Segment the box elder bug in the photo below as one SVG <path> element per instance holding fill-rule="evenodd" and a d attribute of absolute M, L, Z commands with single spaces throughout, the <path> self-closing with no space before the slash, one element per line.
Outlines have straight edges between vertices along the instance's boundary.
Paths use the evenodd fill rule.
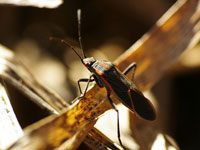
<path fill-rule="evenodd" d="M 91 82 L 95 81 L 99 87 L 105 87 L 107 91 L 107 98 L 111 105 L 117 113 L 117 127 L 118 139 L 121 146 L 125 149 L 121 141 L 120 135 L 119 118 L 119 114 L 118 110 L 112 100 L 110 96 L 112 91 L 113 92 L 118 96 L 120 101 L 133 112 L 135 112 L 137 115 L 146 120 L 154 120 L 156 117 L 156 113 L 154 108 L 152 104 L 139 90 L 133 82 L 134 74 L 136 68 L 136 64 L 134 63 L 130 64 L 123 72 L 119 71 L 115 66 L 115 65 L 110 62 L 104 61 L 96 60 L 92 57 L 86 57 L 83 50 L 82 46 L 81 37 L 80 32 L 81 34 L 80 27 L 81 13 L 80 8 L 77 12 L 78 22 L 78 34 L 80 47 L 82 51 L 83 57 L 83 58 L 79 55 L 77 51 L 69 44 L 65 41 L 61 39 L 52 37 L 50 39 L 54 40 L 58 40 L 67 45 L 73 50 L 80 59 L 83 64 L 91 73 L 90 77 L 87 80 L 86 78 L 78 80 L 78 86 L 82 97 L 83 96 L 84 96 L 88 88 L 90 82 Z M 130 82 L 125 76 L 131 69 L 133 70 L 132 79 Z M 82 82 L 87 82 L 87 84 L 84 92 L 82 93 L 80 86 L 81 81 Z"/>

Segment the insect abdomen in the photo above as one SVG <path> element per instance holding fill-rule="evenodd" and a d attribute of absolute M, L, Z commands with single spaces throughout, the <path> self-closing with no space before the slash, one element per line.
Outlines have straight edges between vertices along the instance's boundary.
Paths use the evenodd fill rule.
<path fill-rule="evenodd" d="M 137 88 L 134 84 L 130 82 L 127 78 L 114 67 L 113 67 L 107 71 L 106 70 L 102 76 L 104 82 L 106 82 L 106 84 L 105 85 L 109 87 L 112 91 L 114 91 L 116 95 L 120 98 L 121 102 L 126 106 L 132 111 L 136 112 L 139 116 L 147 120 L 153 120 L 156 118 L 156 114 L 153 106 L 150 101 L 146 98 L 144 96 Z"/>
<path fill-rule="evenodd" d="M 130 91 L 130 102 L 131 100 L 134 106 L 135 110 L 135 111 L 139 116 L 147 120 L 155 120 L 156 116 L 155 110 L 151 102 L 145 97 L 144 97 L 142 93 L 135 92 L 135 90 L 131 88 L 130 87 L 129 93 Z"/>

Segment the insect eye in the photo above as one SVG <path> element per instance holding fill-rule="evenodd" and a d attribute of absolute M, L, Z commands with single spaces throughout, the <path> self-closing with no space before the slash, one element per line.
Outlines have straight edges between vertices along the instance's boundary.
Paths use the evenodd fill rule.
<path fill-rule="evenodd" d="M 88 66 L 90 64 L 87 62 L 86 61 L 85 66 Z"/>

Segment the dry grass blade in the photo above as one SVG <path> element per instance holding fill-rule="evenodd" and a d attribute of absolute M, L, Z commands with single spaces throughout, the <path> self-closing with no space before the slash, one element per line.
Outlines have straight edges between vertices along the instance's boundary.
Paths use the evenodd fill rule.
<path fill-rule="evenodd" d="M 61 98 L 55 93 L 51 91 L 39 83 L 23 64 L 22 64 L 14 59 L 14 54 L 8 49 L 4 47 L 1 47 L 0 52 L 0 65 L 1 71 L 0 76 L 3 82 L 9 83 L 19 90 L 28 97 L 39 106 L 44 109 L 44 108 L 48 110 L 50 113 L 57 114 L 61 113 L 63 109 L 66 109 L 69 105 Z M 9 124 L 7 124 L 1 123 L 2 129 L 2 140 L 0 140 L 3 145 L 0 144 L 0 148 L 4 148 L 13 143 L 13 139 L 17 140 L 19 138 L 18 133 L 20 130 L 20 135 L 21 137 L 23 132 L 23 130 L 13 123 L 10 125 L 14 125 L 11 127 Z M 109 140 L 102 134 L 94 128 L 89 134 L 86 138 L 89 145 L 91 145 L 97 149 L 101 148 L 102 149 L 106 149 L 107 145 L 109 147 L 115 148 L 117 150 L 118 148 L 114 146 L 110 140 Z M 12 122 L 13 121 L 17 119 L 12 117 L 14 116 L 12 115 L 6 115 L 2 109 L 2 113 L 1 112 L 0 118 L 10 118 Z M 12 139 L 8 138 L 4 139 L 5 135 L 11 135 L 6 132 L 11 132 L 12 130 L 16 131 L 16 136 L 12 135 Z M 1 101 L 6 104 L 11 108 L 10 104 L 9 106 L 9 101 L 5 102 L 6 98 L 5 98 Z M 7 130 L 3 129 L 7 126 L 10 126 Z M 2 94 L 6 92 L 2 90 Z M 13 112 L 10 110 L 9 108 L 9 112 Z M 20 129 L 19 131 L 16 128 Z M 95 138 L 98 137 L 98 139 Z M 7 54 L 8 56 L 5 55 Z M 4 96 L 3 94 L 2 97 Z"/>
<path fill-rule="evenodd" d="M 4 149 L 10 145 L 23 135 L 23 131 L 20 126 L 18 122 L 14 112 L 11 105 L 7 94 L 5 89 L 1 83 L 0 85 L 0 121 L 1 119 L 0 128 L 0 149 Z"/>
<path fill-rule="evenodd" d="M 67 105 L 58 95 L 43 87 L 34 77 L 23 64 L 15 60 L 14 57 L 7 58 L 0 55 L 0 65 L 1 69 L 0 76 L 4 81 L 6 81 L 21 91 L 26 95 L 33 101 L 41 107 L 47 109 L 49 112 L 58 114 L 57 113 L 60 111 L 65 107 L 67 107 Z M 4 53 L 9 52 L 13 55 L 10 51 L 6 51 L 6 49 L 2 47 L 1 52 Z"/>
<path fill-rule="evenodd" d="M 23 135 L 23 131 L 18 122 L 14 112 L 13 110 L 9 99 L 5 87 L 4 89 L 3 83 L 0 83 L 0 121 L 1 119 L 0 128 L 0 149 L 4 149 L 10 145 Z M 4 72 L 6 69 L 5 63 L 4 59 L 12 59 L 14 55 L 12 55 L 14 54 L 7 49 L 7 48 L 0 45 L 0 74 Z"/>
<path fill-rule="evenodd" d="M 198 30 L 196 26 L 199 22 L 199 12 L 198 8 L 199 4 L 199 0 L 193 0 L 183 1 L 181 0 L 176 3 L 159 21 L 155 27 L 123 55 L 116 62 L 120 70 L 122 70 L 133 61 L 137 62 L 138 66 L 136 73 L 136 82 L 140 89 L 145 90 L 152 86 L 162 75 L 167 69 L 188 46 Z M 51 116 L 25 129 L 25 136 L 18 140 L 10 149 L 20 150 L 24 149 L 47 149 L 76 149 L 85 137 L 87 133 L 92 127 L 94 123 L 94 120 L 106 110 L 110 108 L 110 106 L 105 97 L 106 93 L 105 89 L 100 89 L 96 86 L 88 91 L 85 98 L 79 101 L 70 109 L 65 110 L 60 116 Z M 117 99 L 114 95 L 112 99 Z"/>
<path fill-rule="evenodd" d="M 69 105 L 61 98 L 55 93 L 51 91 L 39 83 L 23 64 L 17 61 L 15 61 L 13 53 L 8 49 L 4 47 L 1 47 L 0 51 L 1 61 L 0 65 L 1 71 L 0 76 L 3 82 L 7 82 L 12 85 L 30 98 L 30 99 L 41 107 L 47 109 L 50 113 L 57 114 L 61 112 L 61 110 L 66 109 Z M 15 123 L 7 124 L 9 123 L 8 118 L 10 121 L 14 121 L 17 119 L 10 113 L 4 113 L 4 108 L 6 108 L 7 112 L 11 112 L 14 113 L 12 109 L 9 101 L 5 96 L 5 91 L 2 86 L 0 86 L 0 90 L 2 94 L 2 103 L 1 108 L 2 107 L 1 111 L 0 118 L 4 118 L 4 122 L 0 124 L 2 126 L 2 130 L 1 132 L 2 137 L 0 141 L 0 148 L 4 149 L 9 145 L 10 145 L 19 138 L 19 134 L 20 132 L 20 137 L 22 136 L 23 132 L 21 128 L 19 128 L 19 125 Z M 91 132 L 86 139 L 87 139 L 87 143 L 90 142 L 89 145 L 93 145 L 97 150 L 99 146 L 100 147 L 105 149 L 108 146 L 117 149 L 112 143 L 112 142 L 107 139 L 107 138 L 94 128 Z M 6 134 L 6 136 L 7 136 L 11 134 L 12 129 L 14 131 L 11 137 L 12 138 L 4 138 Z M 98 140 L 95 138 L 93 137 L 98 137 Z M 5 56 L 7 54 L 10 56 Z M 9 128 L 5 128 L 8 127 L 9 125 Z M 14 134 L 15 132 L 16 136 Z M 98 145 L 97 142 L 99 143 Z"/>
<path fill-rule="evenodd" d="M 109 149 L 109 148 L 113 150 L 119 150 L 119 147 L 118 149 L 119 145 L 117 148 L 114 144 L 112 144 L 113 142 L 106 138 L 102 133 L 97 130 L 98 129 L 93 128 L 93 130 L 92 128 L 86 137 L 84 141 L 85 143 L 93 149 L 96 150 L 101 149 L 99 150 Z"/>
<path fill-rule="evenodd" d="M 22 6 L 32 6 L 41 8 L 45 7 L 46 8 L 55 8 L 62 4 L 62 0 L 46 0 L 48 1 L 44 0 L 46 1 L 34 0 L 25 0 L 27 1 L 21 0 L 1 0 L 0 3 L 0 4 L 4 4 L 4 5 L 6 4 Z"/>
<path fill-rule="evenodd" d="M 172 63 L 174 63 L 183 51 L 188 48 L 192 44 L 192 40 L 198 41 L 198 39 L 194 39 L 200 29 L 199 24 L 200 19 L 199 0 L 180 0 L 170 8 L 156 24 L 150 32 L 146 34 L 139 40 L 128 50 L 115 61 L 117 65 L 120 70 L 124 70 L 132 61 L 136 62 L 138 66 L 136 71 L 135 80 L 140 89 L 143 90 L 149 89 L 159 79 Z"/>
<path fill-rule="evenodd" d="M 4 64 L 6 69 L 2 72 L 1 71 L 0 76 L 2 80 L 7 82 L 9 83 L 21 91 L 33 101 L 37 104 L 43 108 L 44 108 L 53 113 L 57 113 L 58 112 L 46 102 L 39 96 L 38 97 L 37 93 L 33 92 L 31 87 L 33 86 L 27 86 L 24 81 L 26 81 L 22 79 L 24 78 L 21 78 L 18 73 L 14 71 L 16 71 L 15 66 L 10 66 L 11 64 L 6 61 L 5 61 L 6 63 Z M 8 67 L 9 66 L 11 67 Z"/>
<path fill-rule="evenodd" d="M 83 100 L 73 107 L 66 110 L 62 114 L 58 116 L 54 115 L 52 115 L 28 127 L 24 130 L 25 134 L 22 139 L 17 140 L 19 141 L 13 145 L 10 149 L 52 149 L 56 148 L 63 149 L 73 149 L 79 145 L 83 140 L 85 136 L 88 132 L 93 126 L 95 122 L 94 121 L 96 117 L 101 111 L 103 109 L 101 105 L 95 109 L 93 109 L 94 104 L 94 100 L 90 98 L 90 103 L 88 104 Z M 91 110 L 89 112 L 84 110 L 89 110 L 87 109 Z M 24 143 L 24 139 L 26 139 L 26 143 Z"/>

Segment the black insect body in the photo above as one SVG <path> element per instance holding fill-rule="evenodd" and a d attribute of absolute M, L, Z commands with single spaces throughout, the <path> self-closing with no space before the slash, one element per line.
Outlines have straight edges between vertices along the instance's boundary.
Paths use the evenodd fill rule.
<path fill-rule="evenodd" d="M 117 123 L 118 139 L 121 146 L 125 149 L 121 141 L 120 135 L 119 118 L 119 114 L 118 110 L 112 100 L 110 96 L 112 91 L 113 92 L 118 96 L 120 101 L 133 112 L 134 112 L 142 118 L 148 120 L 155 120 L 156 116 L 155 110 L 152 104 L 139 90 L 133 82 L 128 80 L 125 76 L 132 68 L 133 72 L 132 76 L 134 76 L 134 73 L 136 68 L 136 64 L 134 63 L 130 64 L 123 72 L 120 72 L 115 66 L 115 65 L 110 62 L 96 60 L 92 57 L 88 58 L 83 58 L 83 59 L 79 56 L 81 58 L 81 62 L 86 66 L 91 73 L 89 79 L 80 79 L 78 82 L 79 89 L 82 96 L 84 96 L 87 90 L 88 86 L 90 82 L 95 81 L 99 87 L 105 87 L 107 90 L 107 97 L 110 103 L 114 109 L 117 113 Z M 85 90 L 83 94 L 82 93 L 80 86 L 80 82 L 87 82 L 87 85 Z"/>
<path fill-rule="evenodd" d="M 133 82 L 129 81 L 125 76 L 131 69 L 135 69 L 136 66 L 133 62 L 122 74 L 115 66 L 115 65 L 110 62 L 108 62 L 96 60 L 92 57 L 90 58 L 84 58 L 82 62 L 87 67 L 90 72 L 92 72 L 91 77 L 88 79 L 81 79 L 77 82 L 80 84 L 80 82 L 88 82 L 88 83 L 95 80 L 99 87 L 104 87 L 107 89 L 108 97 L 109 101 L 112 102 L 110 95 L 112 91 L 119 97 L 121 102 L 132 111 L 135 112 L 141 117 L 147 120 L 154 120 L 156 117 L 155 111 L 153 106 L 151 102 L 142 94 Z M 91 78 L 93 75 L 94 79 Z M 134 75 L 134 70 L 133 73 Z"/>
<path fill-rule="evenodd" d="M 75 52 L 80 59 L 81 61 L 87 68 L 91 73 L 90 77 L 87 79 L 82 79 L 78 80 L 78 84 L 81 95 L 82 96 L 84 96 L 88 88 L 90 82 L 96 81 L 97 85 L 102 88 L 103 87 L 105 87 L 107 91 L 107 97 L 110 103 L 114 109 L 117 113 L 117 127 L 118 139 L 121 146 L 125 149 L 121 141 L 120 135 L 119 120 L 119 114 L 118 110 L 112 100 L 110 96 L 112 91 L 113 92 L 118 96 L 120 101 L 133 112 L 134 112 L 139 116 L 144 119 L 149 120 L 155 120 L 156 116 L 156 113 L 154 108 L 152 104 L 139 90 L 133 82 L 134 73 L 136 68 L 136 64 L 134 63 L 130 64 L 123 72 L 120 72 L 115 66 L 115 65 L 110 62 L 104 61 L 96 60 L 92 57 L 87 58 L 84 53 L 82 47 L 80 32 L 80 10 L 78 10 L 78 29 L 80 46 L 83 54 L 83 59 L 72 46 L 65 41 L 57 38 L 52 38 L 50 39 L 58 40 L 67 45 Z M 128 80 L 125 75 L 133 68 L 132 81 Z M 82 89 L 81 91 L 80 84 L 82 82 L 87 82 L 87 83 L 86 87 L 82 95 Z"/>

